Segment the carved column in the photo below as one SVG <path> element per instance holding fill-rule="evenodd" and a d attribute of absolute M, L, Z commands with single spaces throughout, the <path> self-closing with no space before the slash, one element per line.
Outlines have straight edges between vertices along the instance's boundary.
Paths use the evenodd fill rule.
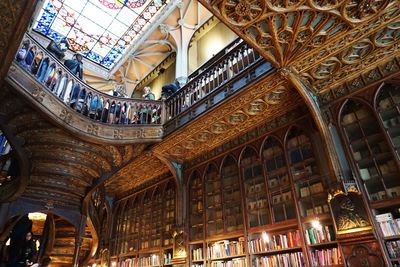
<path fill-rule="evenodd" d="M 283 77 L 290 82 L 290 83 L 299 93 L 302 97 L 312 115 L 321 135 L 324 144 L 326 148 L 327 155 L 329 162 L 329 166 L 338 181 L 343 177 L 343 173 L 341 167 L 339 163 L 338 155 L 335 148 L 332 136 L 329 130 L 328 126 L 324 120 L 316 95 L 313 91 L 312 87 L 308 83 L 308 82 L 301 78 L 300 75 L 290 68 L 281 68 L 279 71 L 282 76 Z"/>

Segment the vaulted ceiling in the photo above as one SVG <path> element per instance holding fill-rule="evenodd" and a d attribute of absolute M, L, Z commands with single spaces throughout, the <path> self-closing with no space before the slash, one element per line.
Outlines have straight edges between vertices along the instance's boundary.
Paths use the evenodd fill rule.
<path fill-rule="evenodd" d="M 376 68 L 384 68 L 385 64 L 399 56 L 400 1 L 396 0 L 295 0 L 291 1 L 277 0 L 253 0 L 249 1 L 239 0 L 198 0 L 241 37 L 254 47 L 270 62 L 278 69 L 289 70 L 299 75 L 313 87 L 317 95 L 322 96 L 332 91 L 338 90 L 345 83 Z M 378 74 L 379 78 L 383 76 Z"/>

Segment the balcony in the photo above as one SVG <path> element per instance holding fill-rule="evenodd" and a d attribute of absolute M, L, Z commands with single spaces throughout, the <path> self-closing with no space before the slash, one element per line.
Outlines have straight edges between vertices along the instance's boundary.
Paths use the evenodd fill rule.
<path fill-rule="evenodd" d="M 110 96 L 93 88 L 70 72 L 57 58 L 37 42 L 29 34 L 25 34 L 19 51 L 22 51 L 24 42 L 29 44 L 25 52 L 17 55 L 10 69 L 7 79 L 24 96 L 31 99 L 32 104 L 48 115 L 57 123 L 73 132 L 93 141 L 103 141 L 110 143 L 119 144 L 141 142 L 159 142 L 166 135 L 205 114 L 251 82 L 257 80 L 272 68 L 260 55 L 241 40 L 236 40 L 210 62 L 199 69 L 186 85 L 166 100 L 150 100 Z"/>

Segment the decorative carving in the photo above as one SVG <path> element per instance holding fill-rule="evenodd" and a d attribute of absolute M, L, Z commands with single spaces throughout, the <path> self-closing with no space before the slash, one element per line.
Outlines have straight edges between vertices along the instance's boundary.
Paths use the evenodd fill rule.
<path fill-rule="evenodd" d="M 120 129 L 116 129 L 115 128 L 114 133 L 113 135 L 115 139 L 123 139 L 122 131 Z"/>
<path fill-rule="evenodd" d="M 71 114 L 65 109 L 64 108 L 61 112 L 61 114 L 59 115 L 62 120 L 66 123 L 69 124 L 71 122 L 72 118 L 72 114 Z"/>
<path fill-rule="evenodd" d="M 362 266 L 375 267 L 381 267 L 385 266 L 382 256 L 382 255 L 377 254 L 373 251 L 366 245 L 362 244 L 353 247 L 351 255 L 348 258 L 347 262 L 349 267 L 358 267 Z"/>
<path fill-rule="evenodd" d="M 33 88 L 32 95 L 37 101 L 41 103 L 42 101 L 43 103 L 44 98 L 46 95 L 39 86 L 36 86 Z"/>
<path fill-rule="evenodd" d="M 263 0 L 223 0 L 221 7 L 221 11 L 225 18 L 226 18 L 233 24 L 238 26 L 242 26 L 247 25 L 251 23 L 256 20 L 259 16 L 263 14 L 265 10 L 265 1 Z"/>
<path fill-rule="evenodd" d="M 98 134 L 99 127 L 97 125 L 91 124 L 87 126 L 87 132 L 90 134 L 97 136 Z"/>
<path fill-rule="evenodd" d="M 367 213 L 363 204 L 362 198 L 360 193 L 354 188 L 350 188 L 347 193 L 343 192 L 342 190 L 338 190 L 332 194 L 329 195 L 328 201 L 330 205 L 333 214 L 337 235 L 363 231 L 372 229 L 372 226 L 368 219 Z"/>

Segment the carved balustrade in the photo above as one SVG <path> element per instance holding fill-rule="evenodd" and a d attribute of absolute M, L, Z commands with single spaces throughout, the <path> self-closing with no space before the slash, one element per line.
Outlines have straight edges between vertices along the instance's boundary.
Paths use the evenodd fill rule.
<path fill-rule="evenodd" d="M 235 42 L 225 49 L 225 54 L 219 57 L 210 64 L 206 64 L 206 68 L 202 71 L 198 71 L 198 74 L 194 77 L 183 87 L 167 99 L 165 104 L 166 110 L 166 122 L 164 125 L 164 133 L 168 134 L 206 112 L 219 103 L 223 101 L 232 95 L 237 91 L 246 87 L 252 82 L 256 80 L 272 69 L 272 66 L 253 49 L 240 39 Z"/>
<path fill-rule="evenodd" d="M 34 104 L 54 118 L 68 127 L 74 132 L 81 133 L 90 138 L 100 139 L 114 143 L 139 142 L 145 140 L 153 142 L 160 141 L 162 137 L 210 110 L 214 106 L 250 84 L 272 69 L 271 64 L 266 61 L 259 54 L 240 39 L 234 42 L 193 74 L 188 83 L 164 101 L 127 98 L 112 96 L 94 89 L 75 75 L 54 56 L 26 33 L 7 78 L 11 83 L 17 86 L 22 93 L 37 100 Z"/>
<path fill-rule="evenodd" d="M 198 71 L 198 75 L 192 78 L 184 87 L 168 98 L 166 102 L 167 116 L 167 120 L 171 119 L 177 116 L 182 112 L 188 109 L 196 103 L 205 98 L 233 78 L 251 67 L 254 63 L 258 62 L 261 58 L 259 54 L 240 39 L 238 39 L 225 49 L 225 54 L 223 55 L 217 61 L 213 57 L 214 62 L 206 66 L 206 68 L 202 71 Z"/>
<path fill-rule="evenodd" d="M 77 112 L 95 121 L 103 123 L 128 125 L 131 124 L 161 124 L 162 101 L 139 99 L 118 97 L 109 95 L 93 88 L 75 75 L 53 55 L 26 33 L 20 48 L 14 60 L 27 72 L 68 106 Z"/>

